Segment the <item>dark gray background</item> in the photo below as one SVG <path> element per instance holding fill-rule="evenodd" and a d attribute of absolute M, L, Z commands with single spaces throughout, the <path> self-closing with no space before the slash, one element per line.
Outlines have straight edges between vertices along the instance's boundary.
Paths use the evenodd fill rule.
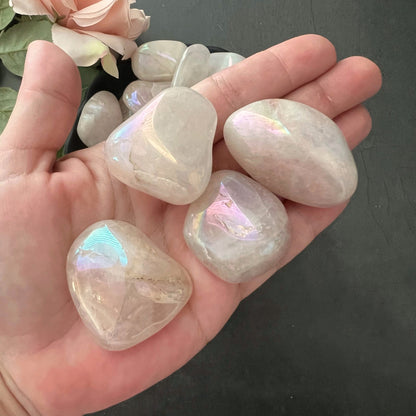
<path fill-rule="evenodd" d="M 368 103 L 374 122 L 374 128 L 369 138 L 354 152 L 360 175 L 359 188 L 346 212 L 304 252 L 243 303 L 223 330 L 203 351 L 181 370 L 152 388 L 127 402 L 96 414 L 100 416 L 164 415 L 175 416 L 283 415 L 298 416 L 407 416 L 416 414 L 416 78 L 416 0 L 193 0 L 138 0 L 138 6 L 152 16 L 151 28 L 141 40 L 172 39 L 219 46 L 246 56 L 294 36 L 306 33 L 319 33 L 329 38 L 337 47 L 339 58 L 355 55 L 364 55 L 372 59 L 381 67 L 384 77 L 384 86 L 380 94 Z"/>
<path fill-rule="evenodd" d="M 152 16 L 151 28 L 141 40 L 171 39 L 220 46 L 247 56 L 291 37 L 306 33 L 318 33 L 327 37 L 335 44 L 340 59 L 352 55 L 363 55 L 372 59 L 381 67 L 384 77 L 384 86 L 380 94 L 368 103 L 374 122 L 374 128 L 369 138 L 354 153 L 359 168 L 360 180 L 358 191 L 344 214 L 303 253 L 242 304 L 218 337 L 184 368 L 144 393 L 113 408 L 96 414 L 102 416 L 165 415 L 174 416 L 284 415 L 297 416 L 407 416 L 416 414 L 416 83 L 416 0 L 182 0 L 178 1 L 140 0 L 137 5 Z"/>

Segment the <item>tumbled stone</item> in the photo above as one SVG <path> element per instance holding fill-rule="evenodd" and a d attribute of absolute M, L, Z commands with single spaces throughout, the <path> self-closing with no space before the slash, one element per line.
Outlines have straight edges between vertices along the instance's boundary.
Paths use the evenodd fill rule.
<path fill-rule="evenodd" d="M 173 77 L 172 86 L 181 86 L 189 88 L 206 78 L 208 75 L 210 52 L 208 48 L 201 44 L 193 44 L 186 49 Z"/>
<path fill-rule="evenodd" d="M 212 175 L 211 181 L 203 195 L 196 201 L 190 205 L 185 221 L 184 230 L 184 237 L 188 246 L 200 261 L 211 271 L 225 281 L 232 283 L 239 283 L 248 281 L 264 273 L 275 270 L 287 250 L 290 239 L 290 231 L 287 213 L 282 203 L 276 196 L 261 185 L 241 173 L 230 171 L 218 171 Z"/>
<path fill-rule="evenodd" d="M 122 97 L 123 102 L 130 111 L 132 115 L 133 114 L 138 111 L 146 104 L 163 90 L 169 88 L 171 83 L 169 82 L 153 82 L 137 80 L 129 84 L 124 91 Z"/>
<path fill-rule="evenodd" d="M 107 164 L 112 175 L 129 186 L 172 204 L 187 204 L 198 198 L 204 191 L 209 181 L 212 167 L 212 147 L 217 121 L 217 114 L 212 104 L 205 98 L 193 90 L 181 87 L 165 89 L 139 111 L 114 130 L 106 142 L 105 147 Z"/>
<path fill-rule="evenodd" d="M 81 113 L 77 127 L 77 133 L 81 140 L 86 146 L 91 147 L 98 143 L 105 141 L 109 135 L 123 120 L 121 109 L 117 98 L 111 93 L 107 91 L 100 91 L 92 96 L 85 104 Z"/>
<path fill-rule="evenodd" d="M 131 59 L 133 72 L 140 80 L 149 81 L 171 81 L 181 58 L 186 49 L 186 45 L 180 41 L 162 40 L 154 41 L 148 42 L 140 46 L 134 53 Z"/>
<path fill-rule="evenodd" d="M 228 148 L 235 159 L 253 178 L 281 197 L 303 204 L 318 207 L 327 207 L 336 205 L 346 201 L 351 197 L 357 187 L 357 169 L 351 152 L 341 131 L 333 121 L 318 111 L 306 105 L 292 101 L 280 99 L 269 99 L 250 104 L 231 115 L 225 124 L 224 137 Z"/>
<path fill-rule="evenodd" d="M 208 64 L 208 76 L 212 75 L 222 70 L 232 66 L 244 60 L 245 58 L 239 54 L 228 52 L 217 52 L 211 54 Z"/>
<path fill-rule="evenodd" d="M 132 225 L 121 221 L 108 220 L 99 222 L 90 226 L 74 241 L 67 258 L 67 273 L 69 289 L 77 309 L 84 323 L 102 347 L 109 350 L 125 350 L 143 341 L 163 328 L 177 315 L 190 298 L 192 290 L 191 280 L 185 269 L 158 248 L 138 229 Z"/>
<path fill-rule="evenodd" d="M 122 96 L 119 100 L 119 104 L 121 109 L 123 121 L 127 120 L 130 117 L 134 114 L 134 112 L 128 108 L 124 102 L 123 98 Z"/>

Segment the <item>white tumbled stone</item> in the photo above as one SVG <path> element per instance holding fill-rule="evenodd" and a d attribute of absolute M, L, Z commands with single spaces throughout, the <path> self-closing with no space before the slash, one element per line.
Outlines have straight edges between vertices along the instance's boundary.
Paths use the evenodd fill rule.
<path fill-rule="evenodd" d="M 153 82 L 137 80 L 130 83 L 125 89 L 122 96 L 122 100 L 126 107 L 130 110 L 131 114 L 133 114 L 138 111 L 146 104 L 163 90 L 169 88 L 172 84 L 169 82 Z"/>
<path fill-rule="evenodd" d="M 186 45 L 182 42 L 169 40 L 159 40 L 148 42 L 140 46 L 134 53 L 131 59 L 133 72 L 140 80 L 149 81 L 171 81 L 181 58 L 186 49 Z"/>
<path fill-rule="evenodd" d="M 109 135 L 123 120 L 123 118 L 119 102 L 113 94 L 107 91 L 100 91 L 92 96 L 85 104 L 80 116 L 77 127 L 77 133 L 81 140 L 86 146 L 90 147 L 106 140 Z"/>
<path fill-rule="evenodd" d="M 184 230 L 184 237 L 188 246 L 196 256 L 209 270 L 222 279 L 231 283 L 239 283 L 248 281 L 267 272 L 275 271 L 287 250 L 290 240 L 290 230 L 288 218 L 285 208 L 278 198 L 264 187 L 241 173 L 230 171 L 218 171 L 213 174 L 207 189 L 199 199 L 190 205 L 185 221 Z"/>
<path fill-rule="evenodd" d="M 189 88 L 206 78 L 208 76 L 210 53 L 209 49 L 205 46 L 201 44 L 193 44 L 186 49 L 173 77 L 172 86 L 180 86 Z"/>
<path fill-rule="evenodd" d="M 215 73 L 219 72 L 224 69 L 228 68 L 244 60 L 246 58 L 241 55 L 235 53 L 229 52 L 215 52 L 210 55 L 208 66 L 208 76 L 212 75 Z"/>
<path fill-rule="evenodd" d="M 333 121 L 320 112 L 306 105 L 292 101 L 280 99 L 269 99 L 250 104 L 231 115 L 224 125 L 224 136 L 227 147 L 238 163 L 256 180 L 281 197 L 303 204 L 318 207 L 330 207 L 344 202 L 352 196 L 357 186 L 357 171 L 354 159 L 341 131 Z"/>
<path fill-rule="evenodd" d="M 74 241 L 67 258 L 67 275 L 70 292 L 77 309 L 84 323 L 102 347 L 109 350 L 123 350 L 140 343 L 160 330 L 174 318 L 188 301 L 192 292 L 192 282 L 186 270 L 170 257 L 155 246 L 153 242 L 134 226 L 122 221 L 109 220 L 99 222 L 90 226 Z"/>
<path fill-rule="evenodd" d="M 107 164 L 112 175 L 129 186 L 170 203 L 179 205 L 191 203 L 202 194 L 208 184 L 212 168 L 212 148 L 217 122 L 217 115 L 214 107 L 208 100 L 194 90 L 182 87 L 177 87 L 164 90 L 140 110 L 114 130 L 106 142 L 105 149 Z"/>

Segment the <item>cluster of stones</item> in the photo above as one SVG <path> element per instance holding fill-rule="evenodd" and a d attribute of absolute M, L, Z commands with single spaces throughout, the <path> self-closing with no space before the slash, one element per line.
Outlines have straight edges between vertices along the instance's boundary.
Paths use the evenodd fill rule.
<path fill-rule="evenodd" d="M 134 73 L 141 79 L 128 86 L 121 100 L 132 115 L 111 131 L 104 145 L 108 169 L 113 176 L 130 187 L 172 204 L 189 206 L 183 230 L 185 240 L 189 248 L 206 268 L 223 280 L 232 283 L 242 283 L 276 270 L 287 251 L 291 237 L 289 218 L 281 200 L 285 199 L 316 207 L 327 207 L 347 201 L 356 189 L 357 172 L 354 160 L 341 132 L 334 122 L 316 110 L 303 104 L 281 99 L 265 100 L 250 104 L 231 115 L 224 126 L 224 140 L 232 156 L 251 177 L 229 170 L 212 173 L 212 149 L 217 123 L 217 113 L 209 101 L 189 87 L 209 75 L 242 59 L 234 54 L 222 55 L 212 54 L 202 45 L 185 46 L 179 42 L 157 41 L 142 45 L 132 59 Z M 81 317 L 103 347 L 112 350 L 126 349 L 153 335 L 171 321 L 189 300 L 192 290 L 191 280 L 186 270 L 158 248 L 136 227 L 120 221 L 109 220 L 93 224 L 76 239 L 69 251 L 67 269 L 70 290 Z M 119 105 L 117 115 L 120 122 L 122 112 Z"/>

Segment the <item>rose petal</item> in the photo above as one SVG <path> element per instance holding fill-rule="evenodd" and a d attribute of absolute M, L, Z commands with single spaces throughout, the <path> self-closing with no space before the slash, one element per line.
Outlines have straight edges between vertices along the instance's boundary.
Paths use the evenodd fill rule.
<path fill-rule="evenodd" d="M 101 0 L 94 4 L 80 10 L 79 10 L 71 15 L 71 19 L 80 27 L 88 27 L 94 25 L 98 23 L 105 18 L 117 0 Z"/>
<path fill-rule="evenodd" d="M 137 48 L 137 44 L 133 41 L 125 38 L 121 36 L 111 35 L 99 32 L 92 31 L 78 30 L 78 32 L 88 35 L 92 36 L 123 56 L 123 60 L 128 59 L 132 56 L 134 52 Z"/>
<path fill-rule="evenodd" d="M 60 47 L 63 50 L 74 60 L 77 66 L 91 66 L 110 52 L 108 47 L 96 38 L 91 36 L 68 29 L 57 24 L 52 25 L 52 37 L 53 43 Z"/>
<path fill-rule="evenodd" d="M 130 14 L 131 24 L 127 38 L 135 40 L 144 32 L 147 31 L 150 25 L 150 16 L 146 16 L 143 10 L 131 9 Z"/>
<path fill-rule="evenodd" d="M 61 0 L 62 4 L 69 9 L 73 11 L 76 11 L 78 8 L 76 4 L 75 0 Z"/>
<path fill-rule="evenodd" d="M 119 77 L 119 73 L 117 65 L 117 61 L 115 57 L 110 53 L 109 53 L 101 59 L 101 63 L 104 70 L 106 72 L 114 77 L 118 79 Z"/>
<path fill-rule="evenodd" d="M 53 14 L 50 1 L 30 0 L 9 0 L 9 4 L 13 9 L 16 13 L 24 15 L 46 15 L 52 19 Z"/>

